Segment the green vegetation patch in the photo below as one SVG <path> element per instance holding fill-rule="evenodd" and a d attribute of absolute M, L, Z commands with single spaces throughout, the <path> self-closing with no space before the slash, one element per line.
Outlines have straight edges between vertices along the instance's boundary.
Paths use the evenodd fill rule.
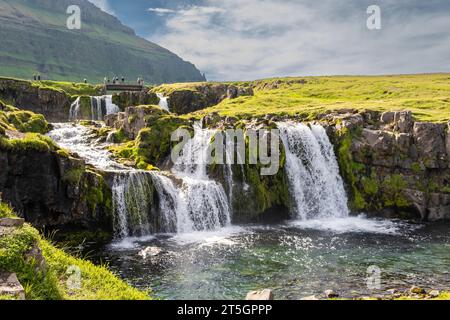
<path fill-rule="evenodd" d="M 26 223 L 23 227 L 18 228 L 4 236 L 0 237 L 0 270 L 16 273 L 20 282 L 25 290 L 26 298 L 30 300 L 144 300 L 150 299 L 149 293 L 140 291 L 131 287 L 119 279 L 108 270 L 106 266 L 96 266 L 92 263 L 70 255 L 62 250 L 57 248 L 39 235 L 38 231 Z M 40 247 L 46 266 L 38 265 L 35 259 L 27 257 L 27 253 L 36 246 Z"/>
<path fill-rule="evenodd" d="M 242 85 L 251 85 L 254 89 L 254 96 L 246 96 L 235 99 L 226 99 L 216 106 L 190 114 L 186 117 L 198 117 L 215 112 L 223 116 L 234 116 L 240 118 L 262 117 L 268 114 L 285 115 L 314 115 L 344 108 L 352 108 L 360 110 L 392 111 L 411 110 L 418 121 L 446 122 L 450 117 L 450 86 L 448 74 L 426 74 L 422 75 L 374 76 L 344 76 L 322 77 L 286 78 L 261 80 L 250 83 L 236 83 Z M 186 89 L 186 85 L 178 84 L 155 88 L 165 93 L 178 88 Z"/>

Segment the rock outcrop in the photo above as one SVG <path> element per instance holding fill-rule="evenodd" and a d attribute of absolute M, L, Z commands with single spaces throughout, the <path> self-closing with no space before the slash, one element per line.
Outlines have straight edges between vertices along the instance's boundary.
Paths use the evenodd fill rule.
<path fill-rule="evenodd" d="M 70 229 L 112 230 L 110 213 L 111 199 L 111 191 L 100 174 L 90 169 L 80 160 L 50 151 L 24 150 L 13 150 L 0 148 L 0 192 L 4 201 L 10 203 L 25 220 L 38 227 Z"/>
<path fill-rule="evenodd" d="M 125 110 L 127 107 L 145 105 L 158 105 L 159 99 L 155 93 L 144 90 L 140 92 L 122 92 L 114 94 L 112 98 L 113 103 L 117 105 L 121 110 Z"/>
<path fill-rule="evenodd" d="M 335 137 L 342 174 L 347 183 L 352 200 L 352 209 L 361 211 L 383 213 L 389 217 L 400 217 L 432 220 L 450 219 L 450 150 L 449 146 L 450 130 L 448 125 L 439 123 L 415 122 L 410 111 L 381 113 L 371 112 L 354 113 L 350 112 L 342 115 L 330 114 L 322 118 L 336 124 L 329 127 Z"/>
<path fill-rule="evenodd" d="M 243 96 L 250 96 L 254 95 L 252 87 L 246 87 L 229 84 L 202 83 L 197 85 L 191 85 L 185 88 L 170 90 L 164 90 L 164 87 L 160 88 L 155 88 L 154 90 L 163 92 L 168 98 L 169 107 L 171 112 L 181 115 L 204 109 L 216 105 L 225 99 L 234 99 Z"/>
<path fill-rule="evenodd" d="M 71 103 L 69 95 L 62 91 L 53 90 L 49 88 L 34 86 L 30 83 L 31 82 L 12 79 L 0 79 L 0 98 L 5 102 L 13 105 L 18 108 L 40 114 L 43 114 L 48 122 L 60 122 L 67 121 Z"/>

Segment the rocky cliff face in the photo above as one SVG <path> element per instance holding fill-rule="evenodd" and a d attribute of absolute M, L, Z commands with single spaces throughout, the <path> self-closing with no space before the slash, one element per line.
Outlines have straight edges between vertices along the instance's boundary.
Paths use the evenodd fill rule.
<path fill-rule="evenodd" d="M 16 150 L 0 148 L 0 190 L 3 200 L 11 204 L 17 212 L 29 222 L 38 227 L 86 229 L 95 230 L 101 229 L 111 231 L 111 191 L 100 174 L 87 168 L 83 161 L 50 151 L 40 151 L 28 149 Z"/>
<path fill-rule="evenodd" d="M 11 79 L 0 79 L 0 98 L 6 103 L 11 104 L 20 109 L 32 111 L 32 112 L 44 115 L 49 122 L 58 122 L 67 121 L 70 108 L 70 96 L 62 91 L 53 90 L 49 88 L 42 88 L 37 86 L 33 86 L 31 82 Z"/>
<path fill-rule="evenodd" d="M 331 120 L 335 124 L 329 128 L 335 138 L 336 146 L 342 173 L 345 179 L 352 197 L 352 208 L 359 211 L 381 213 L 387 216 L 398 217 L 416 218 L 430 221 L 445 219 L 450 219 L 450 144 L 450 132 L 447 124 L 437 123 L 415 122 L 410 111 L 382 113 L 372 112 L 333 114 L 325 116 L 322 120 Z"/>

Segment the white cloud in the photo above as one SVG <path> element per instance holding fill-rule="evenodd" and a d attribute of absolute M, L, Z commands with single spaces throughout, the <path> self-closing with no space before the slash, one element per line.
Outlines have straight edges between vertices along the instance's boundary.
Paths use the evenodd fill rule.
<path fill-rule="evenodd" d="M 447 31 L 450 27 L 449 13 L 444 10 L 420 13 L 401 10 L 411 2 L 400 0 L 385 0 L 382 5 L 383 29 L 379 31 L 370 31 L 366 28 L 367 6 L 358 1 L 340 2 L 325 0 L 313 2 L 305 0 L 205 0 L 204 5 L 187 7 L 172 12 L 166 19 L 166 28 L 163 33 L 152 36 L 151 40 L 156 42 L 194 63 L 212 79 L 224 80 L 249 79 L 280 76 L 338 74 L 367 74 L 441 71 L 443 67 L 450 65 L 450 36 Z"/>
<path fill-rule="evenodd" d="M 148 8 L 147 11 L 156 13 L 161 15 L 166 14 L 174 13 L 177 11 L 173 10 L 164 8 Z"/>
<path fill-rule="evenodd" d="M 108 0 L 87 0 L 92 3 L 99 8 L 105 12 L 106 12 L 112 15 L 115 15 L 115 12 L 114 12 L 109 4 Z"/>

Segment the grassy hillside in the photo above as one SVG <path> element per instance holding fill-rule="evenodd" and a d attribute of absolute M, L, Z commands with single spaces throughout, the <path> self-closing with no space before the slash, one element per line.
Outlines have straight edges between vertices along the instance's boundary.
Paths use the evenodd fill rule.
<path fill-rule="evenodd" d="M 10 76 L 28 79 L 38 72 L 46 79 L 80 81 L 85 78 L 92 82 L 102 82 L 104 77 L 123 76 L 134 81 L 140 76 L 150 83 L 164 83 L 205 80 L 199 71 L 190 63 L 184 61 L 174 54 L 165 49 L 136 36 L 134 31 L 122 25 L 120 21 L 97 8 L 86 0 L 0 0 L 0 69 L 3 76 Z M 66 26 L 67 15 L 66 11 L 69 5 L 80 5 L 82 26 L 81 30 L 69 30 Z"/>
<path fill-rule="evenodd" d="M 304 77 L 261 80 L 253 82 L 239 83 L 241 85 L 253 86 L 255 95 L 231 100 L 226 99 L 216 106 L 188 115 L 198 117 L 215 111 L 222 115 L 244 117 L 263 116 L 267 114 L 285 114 L 294 115 L 299 114 L 312 115 L 329 110 L 348 108 L 388 111 L 411 110 L 418 120 L 442 122 L 450 120 L 450 74 L 427 74 L 423 75 L 367 76 Z M 191 84 L 164 85 L 165 90 L 171 88 L 179 90 L 192 88 Z"/>
<path fill-rule="evenodd" d="M 73 256 L 54 246 L 39 235 L 38 231 L 26 223 L 24 226 L 11 230 L 0 236 L 0 270 L 16 273 L 19 280 L 25 290 L 26 299 L 31 300 L 131 300 L 145 300 L 149 299 L 148 293 L 142 292 L 131 287 L 117 278 L 104 266 L 95 266 L 90 262 Z M 34 259 L 27 258 L 27 253 L 35 246 L 40 248 L 45 261 L 45 268 Z M 71 273 L 67 271 L 75 268 L 79 268 L 81 279 L 81 286 L 69 286 Z M 9 206 L 0 202 L 0 218 L 14 216 L 13 212 Z M 6 296 L 0 296 L 0 300 L 11 298 Z"/>

